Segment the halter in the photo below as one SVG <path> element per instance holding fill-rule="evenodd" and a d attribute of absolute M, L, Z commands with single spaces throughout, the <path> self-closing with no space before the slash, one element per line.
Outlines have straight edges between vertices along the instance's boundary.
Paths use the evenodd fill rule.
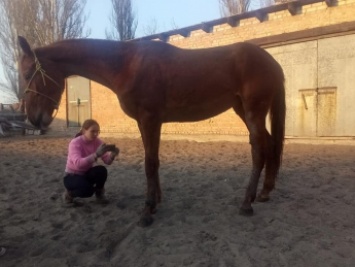
<path fill-rule="evenodd" d="M 28 87 L 30 86 L 33 79 L 37 73 L 38 72 L 41 74 L 44 86 L 46 86 L 45 77 L 49 79 L 54 83 L 56 84 L 59 89 L 61 89 L 60 85 L 52 78 L 48 75 L 46 74 L 34 52 L 32 50 L 35 60 L 36 69 L 28 83 L 27 87 L 24 92 L 24 94 L 29 93 L 27 92 L 32 92 L 44 97 L 54 102 L 54 107 L 58 112 L 58 110 L 60 103 L 61 102 L 58 102 L 54 99 L 53 98 L 42 93 L 31 89 Z"/>

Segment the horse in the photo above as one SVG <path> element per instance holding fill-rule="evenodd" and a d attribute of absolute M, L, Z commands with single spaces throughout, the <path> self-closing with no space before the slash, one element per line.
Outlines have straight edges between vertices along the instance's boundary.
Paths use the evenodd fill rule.
<path fill-rule="evenodd" d="M 59 104 L 65 85 L 65 79 L 72 75 L 79 75 L 100 83 L 114 92 L 117 96 L 123 111 L 137 122 L 145 151 L 146 198 L 139 222 L 143 227 L 153 224 L 153 217 L 162 198 L 159 176 L 159 152 L 161 129 L 163 123 L 172 122 L 189 122 L 203 120 L 219 114 L 231 108 L 241 117 L 249 132 L 249 142 L 251 146 L 252 167 L 249 181 L 239 213 L 246 216 L 253 215 L 253 201 L 268 201 L 270 193 L 274 188 L 282 161 L 285 131 L 285 116 L 286 112 L 284 78 L 283 70 L 274 58 L 262 48 L 249 42 L 241 42 L 223 46 L 200 49 L 183 49 L 164 42 L 135 40 L 129 41 L 121 41 L 90 39 L 75 39 L 58 41 L 51 44 L 33 49 L 24 37 L 19 36 L 18 41 L 22 51 L 19 63 L 20 80 L 26 85 L 25 97 L 28 120 L 36 127 L 46 129 L 52 121 Z M 265 166 L 265 175 L 262 190 L 257 194 L 258 181 Z M 270 119 L 270 134 L 266 126 L 267 114 Z"/>

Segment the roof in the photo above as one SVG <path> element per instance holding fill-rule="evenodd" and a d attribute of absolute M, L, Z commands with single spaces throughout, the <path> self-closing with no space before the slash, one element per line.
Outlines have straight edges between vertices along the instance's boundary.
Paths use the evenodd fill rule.
<path fill-rule="evenodd" d="M 182 28 L 146 36 L 134 39 L 135 40 L 153 40 L 158 39 L 162 41 L 167 42 L 170 36 L 176 35 L 180 35 L 184 37 L 189 37 L 190 33 L 197 30 L 202 30 L 208 33 L 212 32 L 214 26 L 224 24 L 228 24 L 232 27 L 238 26 L 240 20 L 255 17 L 261 22 L 266 18 L 267 14 L 276 12 L 284 10 L 288 10 L 292 15 L 296 15 L 297 11 L 301 6 L 316 3 L 322 2 L 326 2 L 327 6 L 333 6 L 336 0 L 307 0 L 289 1 L 285 0 L 285 2 L 283 3 L 273 5 L 263 8 L 226 17 L 190 26 Z"/>

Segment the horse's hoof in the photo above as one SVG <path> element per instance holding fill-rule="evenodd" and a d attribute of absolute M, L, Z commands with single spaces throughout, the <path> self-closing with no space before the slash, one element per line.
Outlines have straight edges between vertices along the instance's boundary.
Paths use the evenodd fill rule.
<path fill-rule="evenodd" d="M 157 213 L 157 209 L 156 208 L 152 208 L 154 209 L 151 209 L 151 214 L 156 214 Z"/>
<path fill-rule="evenodd" d="M 264 196 L 260 195 L 257 197 L 257 201 L 260 202 L 266 202 L 270 200 L 270 197 L 268 196 Z"/>
<path fill-rule="evenodd" d="M 252 216 L 253 214 L 253 209 L 252 207 L 248 208 L 245 208 L 241 207 L 239 211 L 239 214 L 245 216 Z"/>
<path fill-rule="evenodd" d="M 146 227 L 150 226 L 153 222 L 154 220 L 152 216 L 145 215 L 141 217 L 138 223 L 138 225 L 142 227 Z"/>

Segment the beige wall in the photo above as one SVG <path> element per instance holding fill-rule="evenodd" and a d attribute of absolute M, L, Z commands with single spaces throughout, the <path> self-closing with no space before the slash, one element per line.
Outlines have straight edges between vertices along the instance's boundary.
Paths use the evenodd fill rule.
<path fill-rule="evenodd" d="M 168 42 L 174 45 L 185 48 L 200 48 L 217 46 L 242 41 L 275 36 L 281 36 L 292 33 L 296 33 L 303 30 L 311 30 L 316 28 L 342 24 L 348 22 L 355 22 L 355 0 L 343 0 L 335 2 L 335 6 L 328 7 L 325 1 L 311 4 L 306 4 L 296 9 L 297 13 L 293 15 L 286 9 L 280 11 L 268 13 L 262 23 L 255 17 L 253 17 L 239 20 L 239 25 L 232 27 L 227 24 L 223 24 L 215 25 L 209 34 L 200 29 L 195 30 L 191 32 L 189 37 L 184 37 L 178 34 L 169 37 Z M 91 81 L 92 111 L 92 118 L 96 119 L 100 122 L 102 132 L 112 133 L 135 134 L 139 133 L 135 122 L 123 113 L 118 104 L 117 97 L 111 91 L 96 83 Z M 245 126 L 232 110 L 229 110 L 220 115 L 201 122 L 193 123 L 170 123 L 163 126 L 162 133 L 172 135 L 187 135 L 191 134 L 198 135 L 214 134 L 221 135 L 237 135 L 246 136 L 248 132 Z M 56 120 L 52 125 L 57 129 L 66 129 L 66 93 L 64 93 L 60 108 Z M 268 47 L 283 45 L 282 43 L 268 44 Z M 312 40 L 325 37 L 323 36 L 311 37 Z M 308 40 L 295 39 L 293 42 L 300 42 Z M 315 2 L 313 1 L 301 1 L 304 3 Z"/>

